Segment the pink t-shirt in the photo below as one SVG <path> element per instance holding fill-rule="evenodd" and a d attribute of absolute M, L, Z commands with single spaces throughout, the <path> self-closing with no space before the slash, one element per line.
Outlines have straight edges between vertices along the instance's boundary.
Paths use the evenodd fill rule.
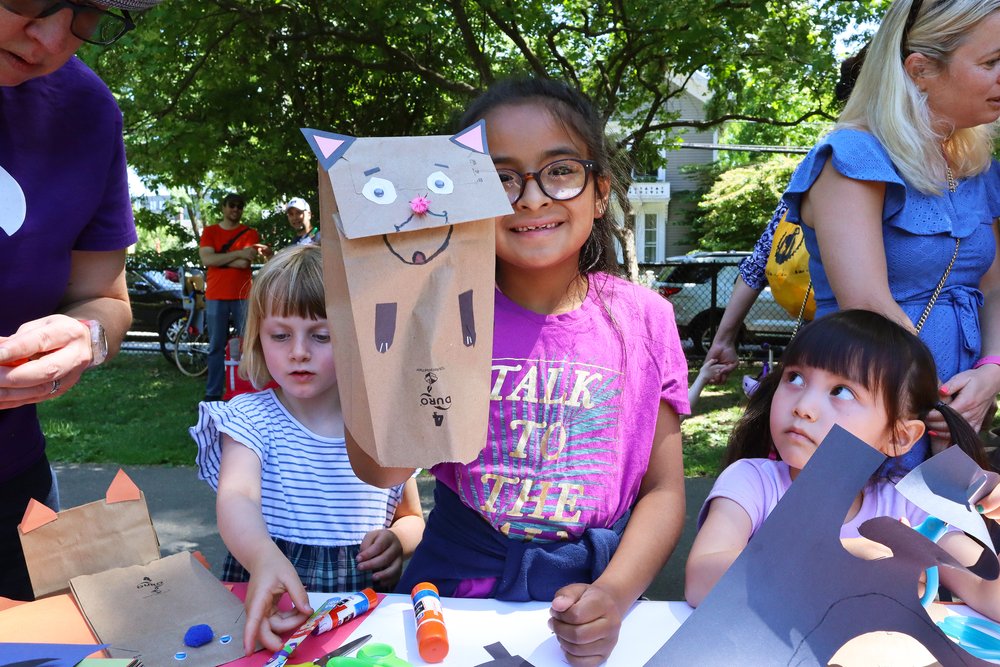
<path fill-rule="evenodd" d="M 702 507 L 698 520 L 699 528 L 706 518 L 710 502 L 716 497 L 725 497 L 739 504 L 749 515 L 752 525 L 752 535 L 757 531 L 792 483 L 787 463 L 766 459 L 742 459 L 733 463 L 722 472 Z M 912 527 L 922 522 L 929 515 L 904 498 L 888 480 L 867 483 L 863 491 L 862 505 L 857 514 L 841 528 L 841 539 L 861 537 L 857 529 L 868 519 L 884 516 L 895 518 L 906 517 Z"/>
<path fill-rule="evenodd" d="M 576 539 L 589 527 L 608 528 L 634 504 L 643 475 L 647 469 L 660 401 L 666 401 L 678 414 L 689 414 L 686 365 L 670 303 L 649 289 L 603 274 L 591 275 L 589 293 L 583 305 L 573 312 L 557 315 L 542 315 L 523 309 L 496 290 L 490 419 L 487 445 L 471 464 L 442 463 L 433 468 L 434 475 L 498 530 L 513 539 L 545 541 Z"/>

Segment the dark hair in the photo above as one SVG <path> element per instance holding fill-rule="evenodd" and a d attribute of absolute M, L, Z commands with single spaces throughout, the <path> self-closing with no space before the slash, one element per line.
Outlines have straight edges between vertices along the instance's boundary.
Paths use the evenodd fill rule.
<path fill-rule="evenodd" d="M 840 78 L 835 87 L 835 95 L 837 102 L 842 104 L 846 102 L 850 96 L 861 70 L 868 52 L 870 42 L 864 45 L 858 52 L 844 60 L 840 66 Z"/>
<path fill-rule="evenodd" d="M 239 194 L 234 192 L 230 192 L 223 197 L 222 204 L 224 206 L 229 206 L 231 203 L 236 202 L 242 203 L 245 205 L 246 201 L 244 197 Z"/>
<path fill-rule="evenodd" d="M 601 192 L 599 178 L 594 179 L 598 195 L 608 197 L 608 205 L 601 216 L 595 219 L 591 234 L 580 250 L 579 269 L 582 274 L 604 272 L 621 275 L 623 271 L 618 261 L 614 243 L 615 216 L 610 209 L 610 195 L 614 194 L 620 202 L 628 202 L 627 194 L 624 190 L 621 165 L 622 158 L 612 146 L 604 133 L 604 122 L 590 100 L 579 90 L 561 81 L 540 77 L 516 77 L 499 80 L 493 84 L 469 106 L 460 119 L 459 128 L 465 128 L 480 120 L 496 107 L 528 103 L 538 103 L 547 109 L 554 119 L 562 123 L 585 144 L 588 153 L 586 157 L 597 164 L 596 175 L 606 177 L 612 192 Z"/>
<path fill-rule="evenodd" d="M 888 424 L 895 425 L 899 420 L 913 416 L 922 419 L 933 409 L 939 410 L 947 422 L 953 441 L 982 467 L 989 468 L 982 444 L 974 428 L 958 413 L 939 402 L 937 369 L 929 349 L 916 335 L 880 314 L 863 310 L 845 310 L 821 317 L 802 328 L 783 353 L 780 366 L 774 369 L 764 378 L 751 397 L 745 411 L 730 436 L 723 467 L 741 458 L 767 458 L 774 448 L 770 427 L 770 413 L 773 397 L 782 379 L 782 368 L 788 366 L 814 367 L 849 378 L 880 395 L 887 412 Z M 906 473 L 887 461 L 876 473 L 875 477 L 896 477 Z"/>

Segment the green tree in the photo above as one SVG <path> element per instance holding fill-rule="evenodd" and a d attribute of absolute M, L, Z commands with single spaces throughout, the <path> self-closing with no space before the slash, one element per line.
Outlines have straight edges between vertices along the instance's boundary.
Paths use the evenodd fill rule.
<path fill-rule="evenodd" d="M 761 234 L 799 161 L 797 157 L 776 155 L 764 162 L 730 169 L 720 173 L 707 193 L 700 201 L 698 207 L 700 214 L 692 223 L 692 236 L 698 239 L 699 249 L 707 250 L 750 249 Z"/>
<path fill-rule="evenodd" d="M 149 13 L 121 48 L 87 52 L 86 57 L 118 95 L 125 115 L 130 161 L 149 182 L 201 193 L 226 183 L 260 202 L 279 202 L 287 196 L 315 191 L 315 163 L 297 129 L 311 127 L 367 136 L 442 133 L 451 129 L 456 114 L 495 78 L 519 72 L 558 77 L 579 86 L 593 98 L 606 120 L 615 119 L 618 146 L 625 155 L 671 145 L 675 128 L 712 126 L 732 119 L 789 126 L 830 117 L 827 100 L 835 79 L 833 50 L 836 36 L 853 24 L 870 20 L 887 0 L 793 0 L 781 3 L 764 0 L 527 0 L 517 3 L 495 0 L 204 0 L 166 3 Z M 682 118 L 667 109 L 696 72 L 707 74 L 715 100 L 705 121 Z M 789 99 L 794 94 L 802 101 L 795 111 L 761 101 Z"/>

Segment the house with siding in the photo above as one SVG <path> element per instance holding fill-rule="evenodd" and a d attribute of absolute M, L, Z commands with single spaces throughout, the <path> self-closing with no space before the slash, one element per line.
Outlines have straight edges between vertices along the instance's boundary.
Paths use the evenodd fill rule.
<path fill-rule="evenodd" d="M 682 167 L 694 164 L 709 164 L 717 159 L 717 150 L 686 148 L 682 147 L 664 154 L 666 165 L 632 184 L 628 194 L 632 211 L 623 222 L 634 230 L 636 256 L 640 265 L 659 264 L 670 256 L 686 253 L 693 248 L 688 237 L 689 227 L 684 224 L 686 210 L 694 204 L 682 200 L 679 194 L 697 188 L 692 176 L 682 173 Z M 668 108 L 682 119 L 705 120 L 705 105 L 710 96 L 705 78 L 696 74 L 687 83 L 684 92 L 669 102 Z M 705 144 L 717 144 L 718 134 L 716 129 L 700 130 L 683 128 L 676 131 L 684 143 Z"/>

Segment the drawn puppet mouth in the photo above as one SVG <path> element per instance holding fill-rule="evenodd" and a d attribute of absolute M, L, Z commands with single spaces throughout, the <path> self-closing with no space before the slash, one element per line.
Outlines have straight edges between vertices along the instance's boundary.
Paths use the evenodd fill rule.
<path fill-rule="evenodd" d="M 399 232 L 416 218 L 428 215 L 443 219 L 443 224 L 437 224 L 433 227 L 419 231 L 432 232 L 440 231 L 444 236 L 434 248 L 434 234 L 429 235 L 433 238 L 428 239 L 426 234 L 419 235 L 423 242 L 431 241 L 431 248 L 425 247 L 418 249 L 407 248 L 408 242 L 413 235 L 405 233 L 401 234 L 383 235 L 383 240 L 391 253 L 404 263 L 412 265 L 423 265 L 428 263 L 446 249 L 452 236 L 453 226 L 448 225 L 448 212 L 435 213 L 429 210 L 421 214 L 413 213 L 402 223 L 393 227 Z"/>

